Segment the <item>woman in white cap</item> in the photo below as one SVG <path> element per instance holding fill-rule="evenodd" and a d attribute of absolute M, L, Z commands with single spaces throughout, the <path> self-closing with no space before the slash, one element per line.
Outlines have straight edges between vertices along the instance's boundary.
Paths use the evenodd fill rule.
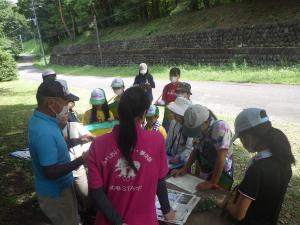
<path fill-rule="evenodd" d="M 166 143 L 167 153 L 169 156 L 169 163 L 174 164 L 178 164 L 187 161 L 192 151 L 193 147 L 193 138 L 188 138 L 182 134 L 182 129 L 183 131 L 184 114 L 186 110 L 192 103 L 187 99 L 182 97 L 177 97 L 175 101 L 167 105 L 167 108 L 173 113 L 174 119 L 171 121 L 167 138 Z"/>
<path fill-rule="evenodd" d="M 249 108 L 242 111 L 235 120 L 235 138 L 239 138 L 245 148 L 250 152 L 256 154 L 252 159 L 250 164 L 242 181 L 237 188 L 237 194 L 234 200 L 225 203 L 225 208 L 233 218 L 236 220 L 234 224 L 243 224 L 276 225 L 286 190 L 292 174 L 291 164 L 296 163 L 292 153 L 290 144 L 285 134 L 280 130 L 273 127 L 267 115 L 265 110 L 256 108 Z"/>
<path fill-rule="evenodd" d="M 174 175 L 177 176 L 186 174 L 190 169 L 193 163 L 198 160 L 200 167 L 200 171 L 199 176 L 206 181 L 201 183 L 196 187 L 198 191 L 201 191 L 209 189 L 214 189 L 219 187 L 219 185 L 224 188 L 229 190 L 231 188 L 233 181 L 233 160 L 232 156 L 231 143 L 232 134 L 228 125 L 225 121 L 217 120 L 215 115 L 206 107 L 201 105 L 192 105 L 185 111 L 184 118 L 183 134 L 188 137 L 192 137 L 198 140 L 194 144 L 194 149 L 189 158 L 185 166 L 181 169 L 175 172 Z"/>
<path fill-rule="evenodd" d="M 142 88 L 147 94 L 150 101 L 151 103 L 153 100 L 152 88 L 155 88 L 155 83 L 153 77 L 149 72 L 148 67 L 146 63 L 141 63 L 139 66 L 139 73 L 135 78 L 133 86 L 138 86 Z"/>
<path fill-rule="evenodd" d="M 104 90 L 100 88 L 95 88 L 91 93 L 90 102 L 93 108 L 89 110 L 84 113 L 82 121 L 83 125 L 94 123 L 100 123 L 106 121 L 110 121 L 114 120 L 114 118 L 113 114 L 109 109 L 107 102 L 106 97 Z"/>
<path fill-rule="evenodd" d="M 113 98 L 113 102 L 109 104 L 109 108 L 112 112 L 114 116 L 114 118 L 118 120 L 119 119 L 118 114 L 118 108 L 119 102 L 123 93 L 124 93 L 125 88 L 124 81 L 120 78 L 116 78 L 112 81 L 111 86 L 116 96 Z"/>

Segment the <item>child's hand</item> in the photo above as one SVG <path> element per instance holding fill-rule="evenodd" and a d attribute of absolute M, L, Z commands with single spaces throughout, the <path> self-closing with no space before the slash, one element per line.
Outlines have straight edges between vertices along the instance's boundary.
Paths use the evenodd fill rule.
<path fill-rule="evenodd" d="M 207 181 L 200 183 L 196 186 L 196 190 L 199 191 L 203 191 L 208 190 L 213 188 L 214 186 L 211 182 Z"/>
<path fill-rule="evenodd" d="M 176 215 L 175 213 L 177 212 L 175 211 L 172 209 L 171 209 L 169 213 L 165 214 L 164 215 L 164 216 L 166 220 L 167 221 L 174 220 Z"/>
<path fill-rule="evenodd" d="M 113 117 L 112 119 L 111 117 L 107 119 L 107 121 L 112 122 L 113 121 Z"/>
<path fill-rule="evenodd" d="M 176 170 L 174 170 L 172 171 L 171 174 L 173 177 L 184 176 L 186 173 L 187 175 L 187 169 L 185 166 L 180 169 Z"/>

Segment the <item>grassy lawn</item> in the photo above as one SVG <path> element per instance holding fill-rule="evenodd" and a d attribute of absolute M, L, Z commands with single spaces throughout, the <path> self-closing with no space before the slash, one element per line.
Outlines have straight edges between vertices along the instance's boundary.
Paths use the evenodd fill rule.
<path fill-rule="evenodd" d="M 0 115 L 2 119 L 0 122 L 0 137 L 1 141 L 0 152 L 0 169 L 1 173 L 0 180 L 1 185 L 0 188 L 0 218 L 1 224 L 10 225 L 45 225 L 49 223 L 39 208 L 34 191 L 33 180 L 30 162 L 17 160 L 8 156 L 8 153 L 16 149 L 27 147 L 27 123 L 36 105 L 35 94 L 39 83 L 37 82 L 18 80 L 19 81 L 4 82 L 0 83 Z M 298 164 L 292 168 L 294 172 L 288 190 L 279 223 L 293 225 L 300 224 L 300 189 L 300 165 Z M 289 124 L 281 122 L 273 124 L 284 130 L 292 144 L 293 150 L 298 162 L 300 161 L 300 138 L 298 134 L 300 133 L 300 124 Z M 235 173 L 236 184 L 240 181 L 247 166 L 248 161 L 251 156 L 238 145 L 238 150 L 234 152 L 235 160 Z M 89 91 L 81 89 L 70 89 L 81 98 L 76 107 L 79 114 L 81 114 L 89 107 L 88 103 Z M 219 115 L 220 118 L 226 120 L 232 127 L 233 121 L 233 115 Z M 162 109 L 161 115 L 164 113 Z"/>
<path fill-rule="evenodd" d="M 177 65 L 181 70 L 181 74 L 184 80 L 204 81 L 221 81 L 228 82 L 257 83 L 280 84 L 300 84 L 300 64 L 292 66 L 257 66 L 237 65 L 233 63 L 230 65 L 217 66 L 201 65 Z M 54 65 L 54 64 L 45 66 L 42 60 L 35 60 L 34 66 L 41 70 L 50 67 L 57 71 L 58 73 L 67 75 L 90 76 L 104 76 L 111 77 L 115 76 L 122 77 L 132 77 L 138 73 L 138 65 L 119 67 L 97 67 L 88 65 L 84 66 L 68 66 Z M 170 68 L 175 65 L 154 65 L 149 67 L 151 73 L 155 79 L 162 79 L 167 80 Z"/>

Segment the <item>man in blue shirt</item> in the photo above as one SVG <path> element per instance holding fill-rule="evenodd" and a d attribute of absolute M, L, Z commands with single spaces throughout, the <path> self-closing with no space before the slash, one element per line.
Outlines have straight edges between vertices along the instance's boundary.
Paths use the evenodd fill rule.
<path fill-rule="evenodd" d="M 77 203 L 75 194 L 72 186 L 73 180 L 72 171 L 84 163 L 87 155 L 84 155 L 72 161 L 70 159 L 68 148 L 63 136 L 58 122 L 61 117 L 68 113 L 68 101 L 77 101 L 79 98 L 69 92 L 64 82 L 49 80 L 42 83 L 39 87 L 36 95 L 38 106 L 29 122 L 29 146 L 32 159 L 32 165 L 35 178 L 35 187 L 40 207 L 53 223 L 53 225 L 78 225 Z M 86 140 L 78 140 L 83 142 Z"/>

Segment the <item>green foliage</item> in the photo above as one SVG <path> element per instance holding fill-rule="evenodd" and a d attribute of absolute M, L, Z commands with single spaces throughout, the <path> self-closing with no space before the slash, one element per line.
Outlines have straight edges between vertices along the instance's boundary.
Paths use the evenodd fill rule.
<path fill-rule="evenodd" d="M 21 44 L 19 35 L 28 32 L 28 26 L 25 17 L 18 12 L 16 7 L 10 2 L 6 0 L 0 0 L 0 47 L 1 47 L 10 53 L 11 55 L 16 56 L 21 53 Z"/>
<path fill-rule="evenodd" d="M 22 51 L 26 54 L 39 54 L 39 49 L 38 45 L 34 39 L 32 39 L 23 43 L 24 47 L 24 51 Z"/>
<path fill-rule="evenodd" d="M 0 48 L 0 82 L 14 80 L 12 79 L 17 79 L 17 75 L 16 64 L 15 60 L 11 57 L 11 55 Z"/>

